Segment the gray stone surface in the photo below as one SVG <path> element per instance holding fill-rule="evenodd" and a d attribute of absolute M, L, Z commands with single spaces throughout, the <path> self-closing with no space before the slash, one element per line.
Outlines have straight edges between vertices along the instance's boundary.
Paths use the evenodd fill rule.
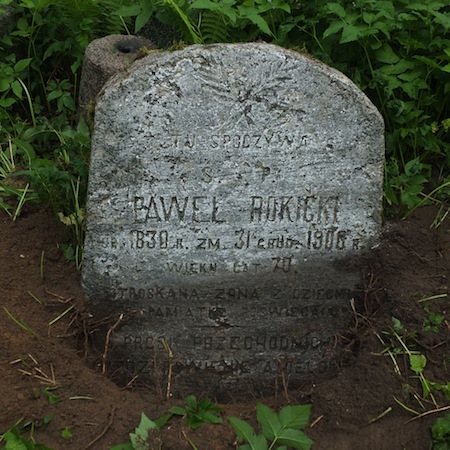
<path fill-rule="evenodd" d="M 143 47 L 154 50 L 155 46 L 151 41 L 140 36 L 110 35 L 91 42 L 86 49 L 83 62 L 82 73 L 80 84 L 79 103 L 79 112 L 87 120 L 87 111 L 89 103 L 94 101 L 96 96 L 100 91 L 108 79 L 113 75 L 128 68 L 138 55 L 139 50 Z"/>
<path fill-rule="evenodd" d="M 165 388 L 168 380 L 174 393 L 222 394 L 239 389 L 273 389 L 275 379 L 283 374 L 292 386 L 310 372 L 328 372 L 333 364 L 336 333 L 346 330 L 352 317 L 350 302 L 361 279 L 362 261 L 379 239 L 384 149 L 384 127 L 381 115 L 357 87 L 340 73 L 304 55 L 264 43 L 192 46 L 182 51 L 153 54 L 136 62 L 129 70 L 110 81 L 100 97 L 96 109 L 90 179 L 83 284 L 95 318 L 109 317 L 112 325 L 123 312 L 123 318 L 110 337 L 108 351 L 110 370 L 128 380 L 134 373 Z"/>
<path fill-rule="evenodd" d="M 11 22 L 13 21 L 14 17 L 14 8 L 11 6 L 6 5 L 2 5 L 0 8 L 3 12 L 0 12 L 0 36 L 4 36 L 3 35 L 8 33 L 8 29 Z"/>

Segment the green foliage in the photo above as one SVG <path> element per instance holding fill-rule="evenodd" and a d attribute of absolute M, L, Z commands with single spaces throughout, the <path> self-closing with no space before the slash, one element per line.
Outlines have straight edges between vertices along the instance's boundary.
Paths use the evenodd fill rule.
<path fill-rule="evenodd" d="M 203 43 L 252 41 L 263 35 L 271 39 L 275 38 L 275 27 L 278 21 L 289 16 L 291 9 L 289 3 L 283 0 L 259 0 L 253 1 L 231 0 L 195 0 L 191 2 L 187 0 L 163 0 L 156 3 L 156 17 L 164 23 L 176 24 L 186 42 L 198 44 Z"/>
<path fill-rule="evenodd" d="M 221 408 L 216 405 L 207 399 L 198 402 L 195 396 L 191 395 L 185 399 L 185 407 L 179 407 L 176 406 L 169 409 L 168 413 L 154 421 L 150 420 L 143 412 L 141 415 L 140 425 L 136 428 L 134 433 L 130 433 L 130 438 L 131 442 L 111 447 L 110 450 L 149 450 L 150 448 L 148 441 L 149 435 L 149 431 L 159 430 L 167 423 L 169 419 L 175 415 L 183 416 L 190 427 L 195 429 L 206 423 L 213 423 L 215 424 L 222 423 L 222 419 L 216 415 L 221 412 Z M 196 445 L 189 441 L 190 444 L 194 449 Z"/>
<path fill-rule="evenodd" d="M 383 352 L 387 353 L 392 359 L 396 373 L 400 375 L 401 373 L 394 356 L 401 354 L 407 355 L 409 359 L 409 368 L 416 376 L 419 381 L 422 390 L 420 398 L 425 399 L 430 398 L 436 408 L 440 408 L 433 393 L 441 392 L 446 399 L 450 401 L 450 382 L 443 384 L 429 380 L 425 375 L 424 371 L 427 363 L 427 359 L 425 355 L 418 351 L 410 350 L 415 343 L 416 332 L 408 332 L 399 320 L 393 317 L 392 338 L 390 344 Z M 408 411 L 417 414 L 417 412 L 403 404 L 399 400 L 395 399 L 398 403 Z M 425 301 L 442 297 L 438 295 L 418 300 Z M 423 404 L 418 400 L 420 396 L 414 395 L 423 409 Z M 424 311 L 429 312 L 427 305 Z M 408 392 L 411 388 L 408 384 L 407 390 Z"/>
<path fill-rule="evenodd" d="M 429 381 L 428 383 L 432 391 L 439 391 L 443 393 L 444 397 L 448 400 L 450 400 L 450 381 L 445 384 L 434 382 Z"/>
<path fill-rule="evenodd" d="M 150 446 L 148 442 L 149 435 L 149 431 L 155 430 L 159 429 L 162 425 L 149 419 L 144 413 L 141 413 L 141 419 L 139 424 L 135 429 L 134 433 L 130 433 L 130 442 L 123 444 L 117 445 L 110 448 L 110 450 L 150 450 Z"/>
<path fill-rule="evenodd" d="M 450 414 L 447 414 L 442 417 L 436 419 L 432 426 L 433 450 L 450 450 Z"/>
<path fill-rule="evenodd" d="M 15 425 L 16 426 L 11 427 L 7 432 L 0 436 L 0 443 L 5 442 L 6 444 L 3 450 L 53 450 L 43 444 L 36 443 L 31 439 L 24 436 L 24 430 Z"/>
<path fill-rule="evenodd" d="M 247 443 L 240 446 L 238 450 L 271 450 L 278 444 L 277 450 L 284 450 L 291 448 L 306 450 L 310 449 L 313 443 L 302 430 L 307 424 L 309 420 L 311 405 L 303 405 L 287 406 L 281 409 L 278 415 L 270 408 L 262 404 L 258 404 L 256 408 L 257 412 L 257 419 L 261 428 L 262 434 L 257 435 L 252 426 L 245 421 L 235 417 L 229 417 L 229 420 L 236 434 L 239 441 Z"/>
<path fill-rule="evenodd" d="M 190 395 L 185 400 L 186 405 L 183 407 L 178 407 L 176 406 L 169 409 L 169 414 L 179 415 L 185 417 L 186 422 L 190 428 L 194 429 L 198 428 L 205 423 L 214 423 L 212 424 L 222 423 L 222 419 L 217 415 L 221 412 L 221 408 L 211 402 L 208 398 L 198 401 L 194 395 Z"/>
<path fill-rule="evenodd" d="M 303 50 L 344 72 L 369 96 L 382 113 L 386 124 L 387 157 L 385 171 L 385 203 L 393 210 L 404 213 L 425 201 L 447 201 L 450 196 L 450 155 L 449 129 L 450 125 L 450 40 L 447 35 L 450 28 L 450 6 L 445 0 L 425 0 L 419 3 L 406 0 L 340 0 L 333 2 L 318 0 L 311 2 L 291 2 L 280 0 L 160 0 L 154 4 L 154 15 L 158 20 L 176 26 L 187 43 L 246 42 L 261 38 L 285 47 Z M 427 190 L 434 190 L 431 199 L 425 196 Z"/>
<path fill-rule="evenodd" d="M 44 394 L 47 399 L 49 404 L 53 405 L 61 403 L 60 402 L 60 397 L 57 395 L 51 392 L 57 388 L 48 387 L 42 389 L 42 393 Z"/>
<path fill-rule="evenodd" d="M 71 432 L 70 427 L 65 427 L 61 432 L 61 437 L 67 440 L 69 440 L 73 437 L 73 433 Z"/>
<path fill-rule="evenodd" d="M 110 450 L 146 450 L 150 449 L 149 444 L 147 443 L 149 435 L 149 430 L 156 429 L 157 427 L 156 423 L 152 421 L 143 413 L 141 413 L 141 419 L 139 424 L 136 428 L 134 433 L 130 433 L 130 442 L 128 443 L 117 445 L 110 448 Z"/>
<path fill-rule="evenodd" d="M 444 324 L 445 318 L 446 317 L 442 314 L 432 311 L 428 305 L 423 308 L 427 314 L 423 322 L 423 331 L 431 331 L 437 333 L 440 331 L 440 327 Z"/>
<path fill-rule="evenodd" d="M 52 450 L 49 448 L 42 444 L 36 444 L 31 440 L 23 436 L 20 430 L 16 427 L 13 427 L 5 433 L 2 438 L 6 443 L 5 450 Z"/>
<path fill-rule="evenodd" d="M 132 445 L 133 445 L 133 449 L 138 450 L 144 450 L 149 448 L 147 443 L 149 430 L 156 429 L 157 427 L 156 423 L 152 421 L 143 413 L 141 415 L 141 420 L 139 426 L 136 428 L 134 433 L 130 433 L 130 437 Z"/>
<path fill-rule="evenodd" d="M 86 46 L 94 38 L 114 33 L 126 33 L 139 30 L 149 22 L 166 24 L 188 43 L 245 42 L 261 39 L 286 47 L 302 50 L 344 72 L 369 96 L 382 113 L 386 124 L 385 201 L 390 210 L 404 214 L 424 203 L 449 201 L 450 195 L 450 37 L 450 6 L 443 0 L 412 2 L 408 0 L 350 0 L 295 2 L 283 0 L 66 0 L 0 0 L 0 4 L 11 4 L 15 13 L 7 34 L 0 38 L 0 208 L 16 220 L 27 202 L 38 201 L 47 204 L 72 234 L 71 242 L 61 245 L 62 252 L 80 267 L 84 234 L 87 169 L 90 141 L 89 132 L 83 121 L 77 123 L 76 102 L 81 63 Z M 443 203 L 442 218 L 450 211 Z"/>
<path fill-rule="evenodd" d="M 0 207 L 14 219 L 19 216 L 25 203 L 38 201 L 48 206 L 64 225 L 69 228 L 72 236 L 70 242 L 61 245 L 64 254 L 81 266 L 85 221 L 84 207 L 86 199 L 87 168 L 90 146 L 90 135 L 86 124 L 76 116 L 76 100 L 81 63 L 87 44 L 94 38 L 108 34 L 126 31 L 132 15 L 139 9 L 133 0 L 68 0 L 20 1 L 0 0 L 0 5 L 10 3 L 14 12 L 8 34 L 0 38 Z"/>

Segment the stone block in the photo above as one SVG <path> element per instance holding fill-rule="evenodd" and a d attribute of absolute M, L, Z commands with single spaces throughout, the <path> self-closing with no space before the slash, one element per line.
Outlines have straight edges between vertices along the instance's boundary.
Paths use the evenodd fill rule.
<path fill-rule="evenodd" d="M 88 105 L 92 102 L 92 111 L 94 108 L 95 98 L 108 79 L 113 75 L 128 68 L 131 64 L 138 56 L 140 48 L 154 49 L 155 47 L 151 41 L 140 36 L 114 35 L 110 35 L 105 37 L 97 39 L 91 42 L 86 49 L 83 64 L 80 84 L 79 103 L 79 111 L 86 121 Z"/>
<path fill-rule="evenodd" d="M 154 53 L 140 60 L 108 83 L 97 102 L 90 174 L 83 284 L 94 318 L 110 317 L 111 325 L 123 314 L 109 341 L 108 368 L 126 382 L 134 375 L 180 394 L 197 393 L 222 396 L 247 389 L 257 391 L 271 390 L 281 375 L 293 386 L 311 374 L 330 372 L 337 354 L 336 335 L 346 331 L 352 318 L 351 302 L 362 281 L 362 263 L 378 240 L 380 231 L 384 150 L 384 124 L 378 110 L 346 76 L 305 55 L 264 43 L 193 46 L 181 51 Z M 108 326 L 102 330 L 98 343 L 102 351 Z"/>
<path fill-rule="evenodd" d="M 14 9 L 12 6 L 4 5 L 2 6 L 0 6 L 0 7 L 3 11 L 4 12 L 0 12 L 0 36 L 2 36 L 8 33 L 9 26 L 11 22 L 14 18 Z"/>

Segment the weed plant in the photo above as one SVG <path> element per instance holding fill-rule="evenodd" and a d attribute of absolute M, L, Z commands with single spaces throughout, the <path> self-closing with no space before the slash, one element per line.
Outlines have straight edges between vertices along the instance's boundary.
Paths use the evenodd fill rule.
<path fill-rule="evenodd" d="M 107 34 L 126 32 L 128 19 L 120 10 L 134 3 L 120 0 L 82 0 L 75 2 L 71 0 L 24 0 L 20 1 L 0 0 L 0 6 L 7 5 L 13 8 L 13 17 L 9 25 L 8 33 L 0 37 L 0 207 L 15 219 L 26 202 L 38 200 L 49 208 L 72 233 L 70 241 L 61 247 L 67 258 L 76 260 L 77 267 L 81 267 L 85 220 L 84 208 L 86 199 L 87 167 L 90 144 L 89 130 L 83 120 L 77 120 L 76 100 L 82 60 L 86 46 L 94 38 Z"/>
<path fill-rule="evenodd" d="M 260 403 L 256 408 L 257 420 L 261 429 L 261 434 L 257 435 L 251 425 L 242 419 L 234 417 L 228 418 L 239 442 L 246 442 L 237 448 L 240 450 L 285 450 L 292 448 L 303 450 L 309 450 L 313 442 L 302 430 L 307 426 L 310 417 L 311 405 L 292 405 L 282 408 L 278 415 L 269 407 Z M 154 421 L 150 420 L 145 414 L 141 412 L 141 420 L 134 433 L 130 433 L 130 442 L 110 447 L 110 450 L 150 450 L 149 436 L 161 429 L 173 415 L 183 415 L 189 428 L 196 429 L 206 423 L 222 424 L 222 420 L 217 415 L 222 409 L 207 399 L 198 402 L 194 395 L 185 398 L 185 407 L 172 407 L 167 414 Z M 186 438 L 193 449 L 197 450 L 197 446 L 190 440 Z M 160 440 L 160 448 L 163 448 L 163 442 Z"/>
<path fill-rule="evenodd" d="M 435 420 L 432 427 L 433 445 L 433 450 L 450 450 L 450 414 L 447 414 Z"/>
<path fill-rule="evenodd" d="M 273 450 L 271 449 L 285 450 L 292 448 L 303 450 L 309 450 L 313 443 L 302 430 L 307 424 L 309 420 L 311 407 L 310 405 L 297 405 L 287 406 L 281 409 L 280 413 L 276 414 L 272 409 L 262 404 L 258 404 L 256 408 L 258 422 L 261 428 L 262 433 L 257 435 L 252 426 L 245 421 L 235 417 L 229 417 L 229 420 L 240 442 L 246 442 L 237 449 L 239 450 Z"/>
<path fill-rule="evenodd" d="M 130 433 L 130 442 L 113 446 L 109 450 L 150 450 L 150 445 L 148 441 L 151 434 L 156 432 L 161 429 L 174 415 L 183 417 L 190 428 L 196 429 L 206 423 L 221 424 L 222 420 L 218 415 L 222 409 L 206 398 L 200 401 L 192 394 L 185 399 L 185 407 L 180 407 L 174 406 L 169 409 L 168 413 L 153 421 L 146 416 L 145 413 L 141 413 L 141 420 L 134 433 Z M 193 442 L 186 438 L 191 447 L 195 450 L 197 448 Z M 162 440 L 160 447 L 162 449 Z"/>

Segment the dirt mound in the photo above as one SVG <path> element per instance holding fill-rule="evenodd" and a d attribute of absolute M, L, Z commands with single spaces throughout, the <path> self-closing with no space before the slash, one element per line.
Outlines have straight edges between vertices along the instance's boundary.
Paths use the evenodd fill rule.
<path fill-rule="evenodd" d="M 436 214 L 435 208 L 422 208 L 407 220 L 386 223 L 382 244 L 374 251 L 377 255 L 366 274 L 366 287 L 355 307 L 355 320 L 347 335 L 338 337 L 348 351 L 336 375 L 328 379 L 308 379 L 300 389 L 292 390 L 279 387 L 270 398 L 244 398 L 223 406 L 223 416 L 236 415 L 256 425 L 255 404 L 262 402 L 276 409 L 287 404 L 312 403 L 311 426 L 304 431 L 313 439 L 315 449 L 352 450 L 356 449 L 423 450 L 431 446 L 430 426 L 438 414 L 430 414 L 408 423 L 414 417 L 399 402 L 420 413 L 437 408 L 428 395 L 424 400 L 416 374 L 409 369 L 409 360 L 392 330 L 394 325 L 399 337 L 409 348 L 426 356 L 425 378 L 445 384 L 450 380 L 449 324 L 432 313 L 445 314 L 448 303 L 448 282 L 450 274 L 450 222 L 446 222 L 437 229 L 430 227 Z M 28 211 L 14 223 L 5 215 L 0 216 L 0 297 L 2 305 L 0 312 L 0 435 L 21 419 L 21 425 L 32 422 L 34 439 L 54 449 L 104 449 L 129 440 L 128 433 L 138 425 L 142 410 L 150 418 L 158 418 L 174 404 L 183 404 L 182 400 L 166 401 L 151 388 L 132 383 L 128 388 L 120 388 L 102 374 L 101 360 L 90 355 L 87 344 L 91 327 L 77 271 L 61 254 L 56 244 L 64 241 L 64 231 L 54 219 L 41 212 Z M 221 425 L 206 425 L 192 431 L 181 418 L 175 417 L 162 429 L 158 437 L 162 449 L 190 449 L 189 438 L 202 450 L 236 448 L 235 436 L 227 420 Z M 435 393 L 436 403 L 442 407 L 449 403 L 440 393 Z M 66 439 L 60 434 L 68 427 L 73 437 Z M 419 302 L 431 296 L 436 298 Z"/>

